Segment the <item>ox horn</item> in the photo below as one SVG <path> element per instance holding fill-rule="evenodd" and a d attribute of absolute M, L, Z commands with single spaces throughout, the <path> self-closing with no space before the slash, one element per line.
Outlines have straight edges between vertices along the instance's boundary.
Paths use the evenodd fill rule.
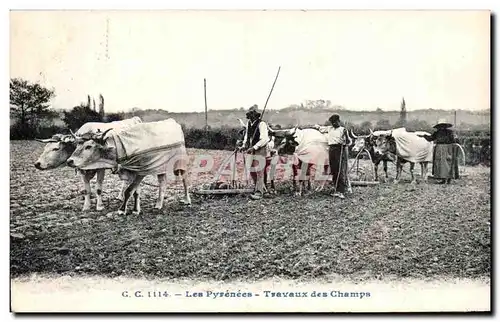
<path fill-rule="evenodd" d="M 73 138 L 77 139 L 77 137 L 75 133 L 70 129 L 69 130 L 70 132 L 73 137 Z"/>
<path fill-rule="evenodd" d="M 371 128 L 369 129 L 370 133 L 370 136 L 373 136 L 374 134 Z"/>
<path fill-rule="evenodd" d="M 108 129 L 102 133 L 101 137 L 100 137 L 103 141 L 105 137 L 108 132 L 112 130 L 112 128 L 111 128 L 109 129 Z"/>
<path fill-rule="evenodd" d="M 35 138 L 36 141 L 43 143 L 54 143 L 59 141 L 57 140 L 52 138 L 46 139 L 41 139 Z"/>
<path fill-rule="evenodd" d="M 358 137 L 358 136 L 354 134 L 353 130 L 351 129 L 350 133 L 351 131 L 351 136 L 355 139 L 359 138 Z"/>
<path fill-rule="evenodd" d="M 246 125 L 239 117 L 238 120 L 242 127 L 246 127 Z"/>
<path fill-rule="evenodd" d="M 274 132 L 274 136 L 280 138 L 284 137 L 286 134 L 286 130 L 275 130 Z"/>

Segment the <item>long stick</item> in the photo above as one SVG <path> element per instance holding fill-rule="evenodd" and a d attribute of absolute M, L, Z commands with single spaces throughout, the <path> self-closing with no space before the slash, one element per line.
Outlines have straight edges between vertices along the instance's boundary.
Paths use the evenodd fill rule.
<path fill-rule="evenodd" d="M 267 104 L 274 88 L 276 82 L 279 75 L 280 70 L 281 66 L 280 66 L 277 73 L 271 89 L 266 101 L 262 112 L 257 124 L 261 124 L 260 123 L 263 118 Z M 250 142 L 253 142 L 258 126 L 257 127 L 253 133 L 252 138 Z"/>
<path fill-rule="evenodd" d="M 206 79 L 204 79 L 204 91 L 205 107 L 205 129 L 208 133 L 208 120 L 207 109 L 207 105 L 206 88 Z"/>

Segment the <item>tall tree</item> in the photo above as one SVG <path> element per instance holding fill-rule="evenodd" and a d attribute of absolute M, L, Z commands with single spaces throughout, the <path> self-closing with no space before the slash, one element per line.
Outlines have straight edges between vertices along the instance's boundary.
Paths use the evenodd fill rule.
<path fill-rule="evenodd" d="M 407 123 L 407 114 L 406 105 L 404 97 L 402 99 L 401 106 L 400 117 L 399 121 L 399 125 L 405 127 Z"/>
<path fill-rule="evenodd" d="M 99 115 L 100 113 L 101 117 L 104 117 L 105 114 L 104 109 L 104 99 L 101 93 L 99 96 Z"/>
<path fill-rule="evenodd" d="M 25 131 L 35 132 L 40 122 L 43 118 L 50 118 L 54 117 L 56 113 L 50 109 L 50 101 L 55 95 L 54 90 L 46 88 L 37 83 L 32 83 L 26 80 L 19 78 L 12 78 L 10 81 L 10 115 L 16 119 L 18 125 Z"/>

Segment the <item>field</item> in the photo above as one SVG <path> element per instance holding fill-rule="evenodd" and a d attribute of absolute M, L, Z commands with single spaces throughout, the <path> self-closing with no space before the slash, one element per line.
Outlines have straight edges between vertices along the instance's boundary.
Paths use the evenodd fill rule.
<path fill-rule="evenodd" d="M 158 188 L 148 185 L 143 186 L 142 215 L 129 214 L 120 216 L 113 212 L 120 204 L 115 198 L 121 186 L 117 177 L 107 173 L 104 185 L 104 211 L 95 211 L 95 187 L 93 182 L 92 211 L 81 213 L 83 200 L 81 180 L 72 169 L 66 168 L 42 172 L 32 166 L 44 147 L 35 141 L 12 141 L 10 155 L 10 226 L 11 232 L 10 265 L 13 278 L 37 273 L 45 274 L 88 275 L 225 280 L 242 279 L 255 280 L 277 277 L 296 279 L 327 278 L 336 275 L 351 279 L 414 278 L 481 278 L 490 276 L 491 260 L 490 169 L 482 166 L 466 167 L 467 176 L 450 185 L 426 184 L 420 183 L 414 187 L 408 183 L 409 175 L 405 172 L 399 185 L 386 183 L 371 187 L 354 187 L 354 192 L 341 202 L 324 193 L 314 193 L 298 198 L 289 193 L 289 180 L 277 182 L 279 194 L 272 198 L 252 202 L 246 196 L 204 197 L 192 195 L 193 203 L 191 207 L 182 206 L 176 199 L 182 195 L 180 183 L 170 184 L 163 210 L 153 210 Z M 188 149 L 192 161 L 199 154 L 211 154 L 219 162 L 231 152 Z M 214 175 L 214 171 L 190 179 L 195 186 L 210 182 Z M 391 164 L 388 175 L 393 179 L 395 172 Z M 155 184 L 154 178 L 146 178 L 148 183 Z"/>

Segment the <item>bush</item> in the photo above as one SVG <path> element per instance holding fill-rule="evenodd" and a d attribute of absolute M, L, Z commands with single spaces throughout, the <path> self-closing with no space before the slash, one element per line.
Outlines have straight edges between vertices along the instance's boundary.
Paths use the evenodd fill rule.
<path fill-rule="evenodd" d="M 67 127 L 53 125 L 45 126 L 41 126 L 36 129 L 33 129 L 29 127 L 16 123 L 10 127 L 10 140 L 29 140 L 37 138 L 49 138 L 55 134 L 60 133 L 69 133 Z"/>
<path fill-rule="evenodd" d="M 93 110 L 88 106 L 84 106 L 80 105 L 75 107 L 70 111 L 64 111 L 64 115 L 63 120 L 68 127 L 74 131 L 79 128 L 84 124 L 88 122 L 103 122 L 101 115 L 97 112 Z"/>
<path fill-rule="evenodd" d="M 206 149 L 225 150 L 233 150 L 239 137 L 240 128 L 209 128 L 207 132 L 205 129 L 193 128 L 186 128 L 183 124 L 182 126 L 184 131 L 186 146 L 190 148 Z"/>
<path fill-rule="evenodd" d="M 110 113 L 106 114 L 105 119 L 106 117 L 106 122 L 120 121 L 121 120 L 125 119 L 125 114 L 120 112 L 118 113 Z"/>

